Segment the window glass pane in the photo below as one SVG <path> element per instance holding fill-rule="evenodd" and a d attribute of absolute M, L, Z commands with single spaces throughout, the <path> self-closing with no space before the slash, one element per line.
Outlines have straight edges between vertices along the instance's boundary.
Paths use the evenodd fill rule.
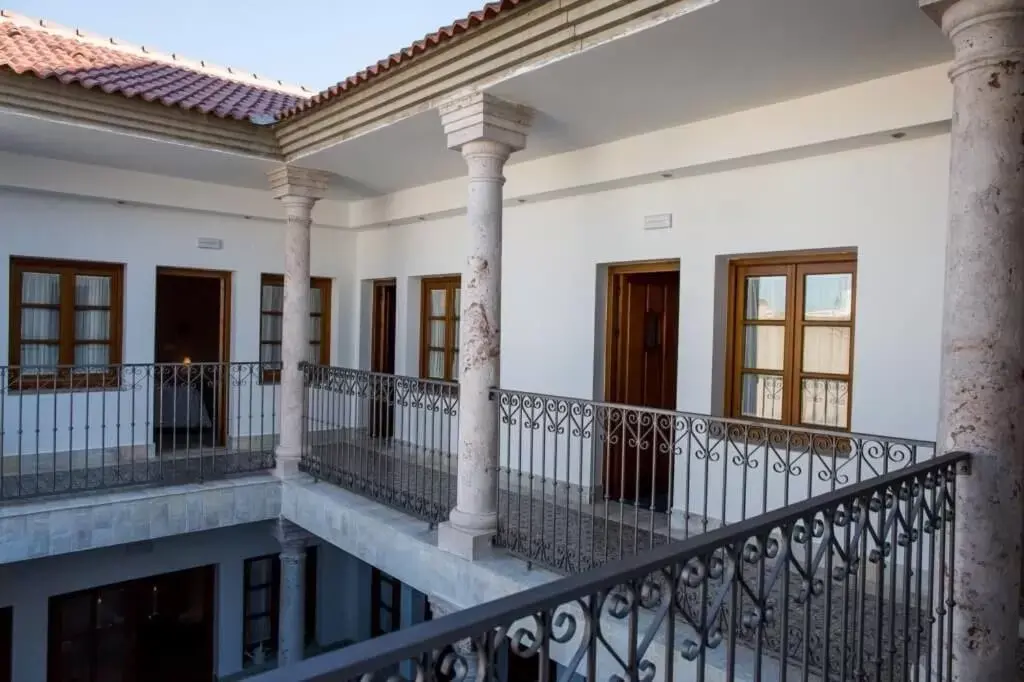
<path fill-rule="evenodd" d="M 804 318 L 808 320 L 850 320 L 852 311 L 852 300 L 853 276 L 849 273 L 838 273 L 834 274 L 806 275 L 804 282 Z"/>
<path fill-rule="evenodd" d="M 271 636 L 271 620 L 269 616 L 262 616 L 264 617 L 253 618 L 249 620 L 249 635 L 247 644 L 252 645 L 256 645 L 262 642 L 269 640 Z"/>
<path fill-rule="evenodd" d="M 75 275 L 75 305 L 82 306 L 111 307 L 111 278 L 107 276 Z"/>
<path fill-rule="evenodd" d="M 446 308 L 445 303 L 446 293 L 444 289 L 432 289 L 429 291 L 430 307 L 430 316 L 439 317 L 444 316 Z"/>
<path fill-rule="evenodd" d="M 460 323 L 457 319 L 454 323 L 453 338 L 453 343 L 454 349 L 458 350 L 460 343 Z"/>
<path fill-rule="evenodd" d="M 81 341 L 105 341 L 109 339 L 110 333 L 110 310 L 80 310 L 75 312 L 75 339 Z"/>
<path fill-rule="evenodd" d="M 745 417 L 768 420 L 778 420 L 782 419 L 783 395 L 783 382 L 781 377 L 776 376 L 751 373 L 743 373 L 741 383 L 741 414 Z"/>
<path fill-rule="evenodd" d="M 311 364 L 321 364 L 321 345 L 318 343 L 311 343 L 307 359 L 307 362 Z"/>
<path fill-rule="evenodd" d="M 805 327 L 802 352 L 803 358 L 803 371 L 807 372 L 837 374 L 849 374 L 850 362 L 851 329 L 847 327 Z"/>
<path fill-rule="evenodd" d="M 744 368 L 768 370 L 783 370 L 785 346 L 785 328 L 777 325 L 745 325 L 745 332 L 743 354 Z"/>
<path fill-rule="evenodd" d="M 429 329 L 430 331 L 428 345 L 431 347 L 440 348 L 444 348 L 445 344 L 445 321 L 440 320 L 438 321 L 431 321 L 429 324 Z"/>
<path fill-rule="evenodd" d="M 847 382 L 841 381 L 818 379 L 804 379 L 801 383 L 801 422 L 808 425 L 848 429 L 848 418 L 849 392 Z"/>
<path fill-rule="evenodd" d="M 270 285 L 264 284 L 262 288 L 261 308 L 263 311 L 280 312 L 283 310 L 283 285 Z"/>
<path fill-rule="evenodd" d="M 455 288 L 453 295 L 453 315 L 457 317 L 460 316 L 461 310 L 461 288 Z"/>
<path fill-rule="evenodd" d="M 282 360 L 280 344 L 266 343 L 261 344 L 260 359 L 261 363 L 280 363 Z"/>
<path fill-rule="evenodd" d="M 261 317 L 261 340 L 267 342 L 280 342 L 282 339 L 282 322 L 283 318 L 281 315 L 263 314 Z"/>
<path fill-rule="evenodd" d="M 445 355 L 444 351 L 429 351 L 428 356 L 427 378 L 440 379 L 444 379 L 444 363 Z"/>
<path fill-rule="evenodd" d="M 270 600 L 271 596 L 271 592 L 269 588 L 258 588 L 248 590 L 247 603 L 247 612 L 254 615 L 268 612 L 271 608 Z"/>
<path fill-rule="evenodd" d="M 786 317 L 786 276 L 772 276 L 747 277 L 745 288 L 745 319 L 756 320 L 780 320 Z"/>
<path fill-rule="evenodd" d="M 60 275 L 49 273 L 37 273 L 25 272 L 22 276 L 22 304 L 58 304 L 60 300 Z"/>
<path fill-rule="evenodd" d="M 320 313 L 322 310 L 322 291 L 318 288 L 314 287 L 310 289 L 310 313 Z"/>
<path fill-rule="evenodd" d="M 48 340 L 57 341 L 59 336 L 59 310 L 45 308 L 22 308 L 21 338 L 27 340 Z"/>
<path fill-rule="evenodd" d="M 271 582 L 272 578 L 272 571 L 273 559 L 269 557 L 256 559 L 249 561 L 249 585 L 263 585 Z"/>
<path fill-rule="evenodd" d="M 460 374 L 459 369 L 459 353 L 456 351 L 452 353 L 452 364 L 450 373 L 449 378 L 454 381 L 458 380 Z"/>
<path fill-rule="evenodd" d="M 321 336 L 322 318 L 318 317 L 310 317 L 309 335 L 310 341 L 317 343 L 321 341 Z"/>
<path fill-rule="evenodd" d="M 109 365 L 109 345 L 105 344 L 77 344 L 74 350 L 74 365 L 84 366 Z"/>
<path fill-rule="evenodd" d="M 47 372 L 51 372 L 58 363 L 58 356 L 59 350 L 57 346 L 53 345 L 44 345 L 22 344 L 21 349 L 21 356 L 20 360 L 24 373 L 31 373 L 34 371 Z"/>

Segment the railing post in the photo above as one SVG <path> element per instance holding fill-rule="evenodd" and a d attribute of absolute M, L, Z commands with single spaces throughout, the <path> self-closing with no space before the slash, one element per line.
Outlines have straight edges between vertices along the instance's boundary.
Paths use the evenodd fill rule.
<path fill-rule="evenodd" d="M 469 249 L 461 281 L 461 321 L 459 351 L 459 397 L 460 401 L 457 500 L 449 521 L 439 527 L 439 547 L 470 560 L 489 550 L 497 525 L 498 425 L 496 405 L 490 401 L 490 388 L 499 384 L 501 259 L 504 165 L 511 153 L 525 147 L 530 111 L 481 93 L 477 93 L 442 107 L 442 119 L 449 148 L 460 151 L 467 163 L 469 174 L 467 217 L 469 232 Z"/>
<path fill-rule="evenodd" d="M 314 205 L 326 193 L 327 177 L 323 172 L 284 166 L 267 173 L 275 198 L 281 201 L 286 210 L 284 288 L 281 349 L 281 411 L 279 443 L 276 449 L 277 475 L 289 478 L 297 473 L 302 451 L 303 413 L 305 390 L 300 364 L 309 357 L 309 320 L 311 213 Z"/>

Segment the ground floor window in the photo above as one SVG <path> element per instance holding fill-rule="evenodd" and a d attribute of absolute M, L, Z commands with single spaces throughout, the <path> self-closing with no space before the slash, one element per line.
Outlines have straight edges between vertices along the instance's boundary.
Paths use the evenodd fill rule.
<path fill-rule="evenodd" d="M 243 666 L 260 665 L 273 657 L 277 651 L 279 627 L 280 575 L 280 555 L 266 555 L 246 560 L 244 571 L 245 593 L 243 608 Z M 311 546 L 306 549 L 304 611 L 304 640 L 306 647 L 316 643 L 317 593 L 317 547 Z"/>
<path fill-rule="evenodd" d="M 401 629 L 401 599 L 402 585 L 399 580 L 378 569 L 374 568 L 372 572 L 371 585 L 371 636 L 375 637 Z"/>

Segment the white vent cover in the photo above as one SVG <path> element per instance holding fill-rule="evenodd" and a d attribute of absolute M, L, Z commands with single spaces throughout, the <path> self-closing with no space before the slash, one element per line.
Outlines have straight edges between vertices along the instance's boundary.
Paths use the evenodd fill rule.
<path fill-rule="evenodd" d="M 644 218 L 644 222 L 643 226 L 644 230 L 653 230 L 668 229 L 672 227 L 672 213 L 665 213 L 646 216 Z"/>
<path fill-rule="evenodd" d="M 197 248 L 204 249 L 219 250 L 223 248 L 223 240 L 217 238 L 201 237 L 197 239 Z"/>

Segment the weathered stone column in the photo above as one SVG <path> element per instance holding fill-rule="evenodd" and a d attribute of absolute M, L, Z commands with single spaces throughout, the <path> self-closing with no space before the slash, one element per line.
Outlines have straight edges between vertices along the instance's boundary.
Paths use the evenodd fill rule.
<path fill-rule="evenodd" d="M 921 3 L 940 23 L 954 44 L 955 56 L 950 74 L 954 90 L 942 353 L 942 373 L 938 443 L 940 451 L 965 450 L 973 455 L 969 472 L 957 481 L 955 566 L 953 575 L 956 607 L 952 637 L 942 646 L 952 646 L 954 679 L 965 681 L 1022 679 L 1016 664 L 1022 521 L 1022 478 L 1024 474 L 1024 243 L 1024 0 L 948 0 Z"/>
<path fill-rule="evenodd" d="M 305 632 L 305 563 L 307 542 L 310 536 L 305 531 L 291 523 L 282 519 L 274 526 L 274 533 L 281 545 L 280 560 L 280 591 L 278 625 L 278 644 L 277 661 L 280 668 L 302 660 L 304 656 Z"/>
<path fill-rule="evenodd" d="M 286 477 L 296 474 L 301 456 L 303 433 L 303 408 L 305 396 L 303 377 L 298 364 L 308 359 L 309 349 L 309 320 L 311 212 L 316 201 L 324 196 L 328 179 L 323 172 L 285 166 L 267 173 L 275 198 L 281 201 L 286 211 L 284 286 L 282 329 L 281 409 L 279 443 L 276 449 L 277 472 L 279 476 Z"/>
<path fill-rule="evenodd" d="M 480 669 L 479 654 L 472 640 L 467 638 L 453 644 L 455 653 L 466 667 L 466 674 L 462 677 L 454 676 L 462 682 L 474 682 L 482 677 Z M 429 601 L 432 619 L 438 619 L 453 613 L 458 609 L 445 600 L 432 596 Z"/>
<path fill-rule="evenodd" d="M 487 550 L 497 525 L 498 409 L 489 399 L 489 390 L 499 384 L 501 256 L 504 166 L 511 153 L 524 147 L 531 116 L 527 109 L 478 93 L 449 104 L 440 110 L 449 148 L 461 151 L 468 165 L 469 185 L 467 207 L 468 253 L 461 278 L 458 475 L 456 508 L 451 512 L 450 521 L 439 528 L 439 547 L 472 560 Z"/>

